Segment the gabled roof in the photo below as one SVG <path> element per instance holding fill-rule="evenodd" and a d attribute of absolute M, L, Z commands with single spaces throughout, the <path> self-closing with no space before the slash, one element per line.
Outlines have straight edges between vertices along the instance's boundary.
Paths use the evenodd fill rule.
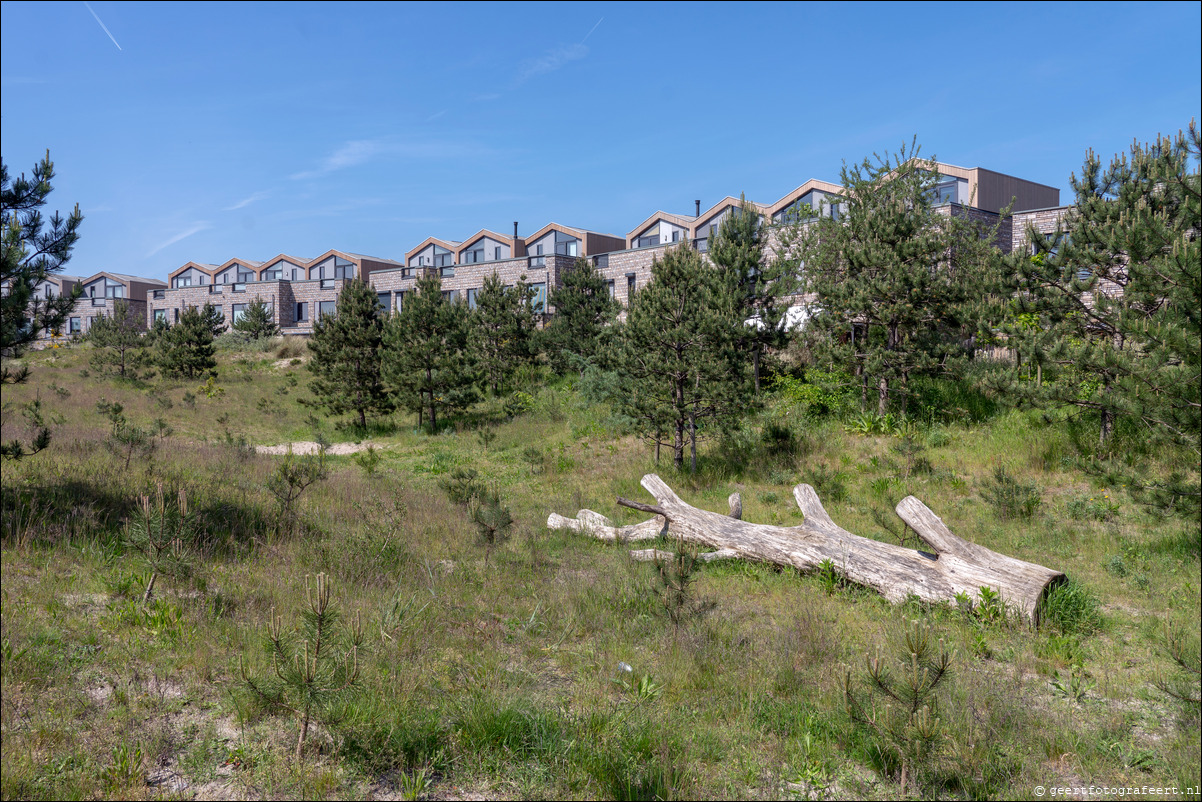
<path fill-rule="evenodd" d="M 280 253 L 260 263 L 260 265 L 272 266 L 277 262 L 283 260 L 298 267 L 302 267 L 308 264 L 311 260 L 307 258 L 296 257 L 285 253 Z"/>
<path fill-rule="evenodd" d="M 666 221 L 684 228 L 688 230 L 697 218 L 690 216 L 678 215 L 661 211 L 656 211 L 628 233 L 626 238 L 628 246 L 644 232 L 653 225 L 661 221 Z"/>
<path fill-rule="evenodd" d="M 387 258 L 361 254 L 352 252 L 332 251 L 332 253 L 340 254 L 354 261 L 368 260 L 376 262 L 392 264 L 404 267 L 403 263 Z"/>
<path fill-rule="evenodd" d="M 416 247 L 406 252 L 405 257 L 406 264 L 411 257 L 427 247 L 428 245 L 433 244 L 443 248 L 449 251 L 455 252 L 463 244 L 458 241 L 445 240 L 434 237 L 428 237 Z"/>
<path fill-rule="evenodd" d="M 257 270 L 263 263 L 261 262 L 234 257 L 223 263 L 214 269 L 214 272 L 220 272 L 236 265 L 244 267 L 253 270 Z"/>
<path fill-rule="evenodd" d="M 490 238 L 496 241 L 509 244 L 512 248 L 514 244 L 512 235 L 503 235 L 487 229 L 481 229 L 464 240 L 460 246 L 457 253 L 466 250 L 480 239 L 486 237 Z"/>
<path fill-rule="evenodd" d="M 596 234 L 601 233 L 584 229 L 571 227 L 552 222 L 525 238 L 527 243 L 534 242 L 554 230 L 582 239 L 585 234 L 591 233 Z"/>
<path fill-rule="evenodd" d="M 190 261 L 168 274 L 169 280 L 174 278 L 181 273 L 191 269 L 195 269 L 212 277 L 213 272 L 217 269 L 216 265 L 204 263 L 198 263 L 194 261 Z"/>
<path fill-rule="evenodd" d="M 142 277 L 105 271 L 100 271 L 93 275 L 81 280 L 81 283 L 89 283 L 103 277 L 115 280 L 124 284 L 135 282 L 154 285 L 159 285 L 166 287 L 167 283 L 161 280 Z"/>
<path fill-rule="evenodd" d="M 815 190 L 833 194 L 839 194 L 843 192 L 843 187 L 839 185 L 817 179 L 810 179 L 787 194 L 769 207 L 766 213 L 771 217 L 787 207 L 806 193 Z"/>
<path fill-rule="evenodd" d="M 739 206 L 742 201 L 738 198 L 727 196 L 695 218 L 690 231 L 691 236 L 696 237 L 697 233 L 697 227 L 719 213 L 727 206 Z M 761 214 L 766 214 L 769 207 L 752 201 L 746 201 Z"/>

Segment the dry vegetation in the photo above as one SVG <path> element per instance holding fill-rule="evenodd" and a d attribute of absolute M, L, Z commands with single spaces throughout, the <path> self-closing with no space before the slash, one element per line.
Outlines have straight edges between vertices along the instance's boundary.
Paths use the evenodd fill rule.
<path fill-rule="evenodd" d="M 816 485 L 831 515 L 851 531 L 888 540 L 892 502 L 913 492 L 964 536 L 997 551 L 1066 571 L 1078 592 L 1057 625 L 1030 631 L 983 598 L 955 609 L 889 604 L 822 571 L 810 577 L 737 562 L 697 566 L 689 588 L 714 609 L 673 626 L 656 591 L 655 567 L 631 562 L 626 550 L 544 527 L 547 513 L 595 509 L 625 524 L 644 516 L 615 506 L 614 497 L 644 498 L 637 480 L 655 467 L 648 450 L 566 384 L 530 390 L 528 410 L 508 418 L 502 400 L 481 406 L 442 435 L 414 433 L 410 419 L 352 435 L 298 406 L 309 377 L 292 353 L 225 353 L 214 398 L 187 383 L 120 384 L 85 374 L 86 348 L 34 354 L 31 385 L 4 388 L 4 439 L 22 435 L 18 407 L 36 395 L 61 418 L 50 450 L 3 467 L 2 790 L 3 798 L 575 798 L 893 798 L 901 795 L 899 751 L 848 715 L 843 683 L 866 683 L 865 654 L 893 661 L 911 621 L 920 620 L 954 652 L 949 675 L 936 688 L 940 735 L 909 777 L 909 793 L 946 798 L 1029 798 L 1037 785 L 1199 787 L 1198 706 L 1179 702 L 1160 689 L 1187 677 L 1169 653 L 1168 630 L 1193 633 L 1182 655 L 1198 665 L 1199 536 L 1194 524 L 1149 516 L 1115 487 L 1099 487 L 1076 470 L 1072 432 L 1015 413 L 967 412 L 957 422 L 891 435 L 856 433 L 777 392 L 762 420 L 707 450 L 697 477 L 657 469 L 693 505 L 724 511 L 728 493 L 742 492 L 745 520 L 787 524 L 800 518 L 789 491 L 800 480 Z M 326 572 L 344 626 L 358 613 L 363 629 L 354 687 L 331 696 L 298 761 L 296 717 L 248 692 L 238 662 L 254 677 L 272 672 L 266 641 L 273 610 L 292 632 L 306 607 L 306 577 Z M 181 555 L 191 570 L 159 577 L 153 601 L 140 600 L 151 569 L 129 542 L 126 522 L 161 483 L 171 495 L 184 488 L 199 536 Z M 283 458 L 254 453 L 253 445 L 367 436 L 377 445 L 377 458 L 329 457 L 327 474 L 299 497 L 299 525 L 282 528 L 268 482 Z M 447 499 L 443 486 L 456 468 L 474 468 L 500 495 L 517 524 L 488 560 L 468 509 Z M 159 418 L 170 428 L 126 471 L 96 401 L 121 402 L 130 421 L 151 431 Z"/>

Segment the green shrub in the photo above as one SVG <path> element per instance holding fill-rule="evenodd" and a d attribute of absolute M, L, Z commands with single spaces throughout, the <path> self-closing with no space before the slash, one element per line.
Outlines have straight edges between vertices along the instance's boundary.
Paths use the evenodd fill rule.
<path fill-rule="evenodd" d="M 1036 484 L 1022 482 L 1010 475 L 1001 465 L 994 469 L 992 480 L 988 479 L 983 482 L 979 492 L 982 499 L 990 505 L 999 519 L 1005 521 L 1016 519 L 1029 519 L 1033 517 L 1041 504 L 1041 490 Z"/>
<path fill-rule="evenodd" d="M 1073 520 L 1093 520 L 1101 522 L 1113 520 L 1121 509 L 1117 501 L 1111 498 L 1108 491 L 1103 491 L 1099 494 L 1074 496 L 1066 502 L 1066 511 Z"/>
<path fill-rule="evenodd" d="M 1041 624 L 1052 627 L 1064 634 L 1088 635 L 1100 630 L 1104 622 L 1098 599 L 1083 586 L 1071 578 L 1055 585 L 1049 589 L 1039 606 L 1038 617 Z"/>

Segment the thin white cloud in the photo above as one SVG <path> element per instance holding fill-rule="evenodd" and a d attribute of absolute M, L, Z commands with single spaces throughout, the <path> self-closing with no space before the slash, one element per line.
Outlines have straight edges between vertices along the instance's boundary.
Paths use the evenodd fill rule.
<path fill-rule="evenodd" d="M 536 59 L 528 60 L 522 63 L 514 85 L 516 87 L 535 77 L 556 71 L 567 64 L 585 58 L 589 52 L 589 48 L 583 42 L 566 46 L 560 46 L 548 52 Z"/>
<path fill-rule="evenodd" d="M 191 225 L 190 227 L 179 233 L 171 237 L 154 248 L 146 254 L 147 258 L 195 234 L 213 227 L 211 223 L 207 221 L 201 221 Z"/>
<path fill-rule="evenodd" d="M 111 33 L 107 27 L 92 8 L 88 2 L 84 0 L 84 4 L 100 26 L 120 52 L 123 50 Z"/>
<path fill-rule="evenodd" d="M 430 161 L 461 159 L 491 155 L 489 149 L 470 143 L 459 143 L 442 141 L 408 142 L 386 139 L 348 141 L 323 160 L 317 168 L 294 173 L 289 177 L 294 180 L 317 178 L 343 169 L 360 165 L 382 158 L 395 158 Z"/>
<path fill-rule="evenodd" d="M 231 211 L 243 208 L 253 203 L 264 199 L 268 197 L 270 193 L 266 191 L 259 191 L 241 200 L 230 206 L 224 208 L 223 211 Z"/>
<path fill-rule="evenodd" d="M 444 109 L 430 115 L 426 118 L 425 118 L 424 122 L 431 122 L 440 118 L 447 114 L 449 110 L 448 109 Z"/>

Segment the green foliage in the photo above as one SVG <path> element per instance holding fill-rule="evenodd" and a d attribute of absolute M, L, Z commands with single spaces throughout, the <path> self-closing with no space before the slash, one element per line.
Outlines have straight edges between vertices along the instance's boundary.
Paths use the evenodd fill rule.
<path fill-rule="evenodd" d="M 1069 579 L 1052 586 L 1041 601 L 1038 612 L 1038 618 L 1041 625 L 1053 627 L 1060 632 L 1067 635 L 1090 635 L 1100 630 L 1104 623 L 1098 599 L 1086 588 L 1075 580 Z"/>
<path fill-rule="evenodd" d="M 706 266 L 698 252 L 686 246 L 677 246 L 652 262 L 652 281 L 632 300 L 615 359 L 621 382 L 620 392 L 612 399 L 618 413 L 633 421 L 638 432 L 657 447 L 670 446 L 676 469 L 683 469 L 686 446 L 691 450 L 690 471 L 696 472 L 697 440 L 703 435 L 736 427 L 739 419 L 753 405 L 748 393 L 752 384 L 746 380 L 748 366 L 736 355 L 736 337 L 744 325 L 737 297 L 716 271 Z"/>
<path fill-rule="evenodd" d="M 476 295 L 476 308 L 472 318 L 473 342 L 484 380 L 494 395 L 500 395 L 511 381 L 511 377 L 538 356 L 535 345 L 536 325 L 536 313 L 533 307 L 535 292 L 522 278 L 513 288 L 504 286 L 497 274 L 493 273 L 484 280 L 483 285 Z"/>
<path fill-rule="evenodd" d="M 1032 518 L 1041 505 L 1042 499 L 1042 492 L 1038 485 L 1021 481 L 1013 476 L 1002 466 L 996 466 L 992 478 L 984 480 L 979 491 L 981 498 L 990 505 L 998 518 L 1003 521 Z"/>
<path fill-rule="evenodd" d="M 514 521 L 508 508 L 502 504 L 499 494 L 493 490 L 482 490 L 473 497 L 469 506 L 471 519 L 486 547 L 486 565 L 493 549 L 509 538 Z"/>
<path fill-rule="evenodd" d="M 1164 647 L 1175 666 L 1174 674 L 1158 676 L 1154 682 L 1162 692 L 1181 703 L 1184 710 L 1183 723 L 1196 723 L 1202 708 L 1202 643 L 1196 618 L 1191 625 L 1178 620 L 1166 622 L 1164 630 Z"/>
<path fill-rule="evenodd" d="M 1092 520 L 1102 522 L 1113 520 L 1121 510 L 1121 505 L 1109 495 L 1109 491 L 1100 491 L 1102 492 L 1089 495 L 1079 495 L 1071 497 L 1066 501 L 1066 513 L 1075 520 Z"/>
<path fill-rule="evenodd" d="M 830 417 L 839 418 L 852 411 L 858 403 L 857 391 L 851 375 L 840 371 L 826 371 L 807 369 L 802 380 L 788 374 L 776 374 L 772 381 L 773 388 L 792 403 L 801 406 L 803 414 L 816 418 Z"/>
<path fill-rule="evenodd" d="M 597 271 L 590 260 L 581 258 L 563 275 L 562 285 L 550 291 L 549 304 L 556 312 L 543 331 L 543 348 L 556 372 L 562 375 L 580 369 L 572 357 L 577 357 L 589 363 L 603 356 L 612 326 L 620 310 L 620 305 L 610 297 L 605 280 Z"/>
<path fill-rule="evenodd" d="M 483 483 L 478 480 L 478 473 L 475 469 L 467 468 L 455 468 L 451 473 L 448 479 L 441 484 L 449 500 L 454 503 L 467 505 L 484 493 L 486 489 Z"/>
<path fill-rule="evenodd" d="M 310 386 L 318 406 L 334 415 L 353 413 L 361 430 L 367 428 L 367 414 L 381 415 L 392 411 L 393 402 L 383 383 L 384 358 L 381 351 L 384 338 L 384 329 L 375 292 L 363 281 L 356 279 L 346 282 L 339 296 L 336 315 L 323 315 L 316 321 L 309 347 L 311 358 L 307 368 L 315 375 Z"/>
<path fill-rule="evenodd" d="M 448 301 L 442 294 L 440 281 L 435 275 L 419 279 L 400 313 L 391 317 L 384 332 L 384 374 L 402 406 L 417 413 L 419 426 L 427 418 L 431 432 L 438 431 L 438 413 L 465 409 L 477 400 L 478 370 L 476 356 L 470 345 L 470 316 L 466 304 Z"/>
<path fill-rule="evenodd" d="M 733 335 L 734 347 L 739 359 L 751 362 L 751 376 L 756 394 L 760 391 L 763 358 L 770 349 L 779 349 L 787 343 L 788 335 L 784 326 L 787 309 L 786 298 L 797 292 L 797 270 L 787 258 L 770 258 L 766 253 L 767 231 L 757 207 L 741 195 L 739 206 L 724 217 L 708 244 L 708 256 L 728 290 L 735 298 L 739 316 L 751 324 L 738 327 Z"/>
<path fill-rule="evenodd" d="M 302 611 L 302 625 L 297 637 L 283 630 L 282 618 L 272 609 L 268 630 L 268 650 L 271 658 L 272 674 L 254 678 L 247 670 L 243 658 L 239 659 L 240 673 L 244 686 L 255 700 L 270 710 L 291 713 L 299 722 L 296 757 L 300 761 L 312 719 L 324 720 L 327 725 L 334 721 L 337 705 L 361 691 L 359 683 L 359 649 L 364 643 L 358 613 L 347 629 L 341 626 L 339 613 L 330 603 L 330 585 L 326 574 L 318 573 L 312 586 L 306 575 L 306 597 L 308 609 Z"/>
<path fill-rule="evenodd" d="M 318 455 L 295 456 L 289 446 L 287 454 L 279 461 L 265 483 L 268 490 L 277 501 L 276 534 L 294 534 L 299 520 L 299 511 L 297 507 L 300 497 L 310 486 L 327 478 L 328 474 L 325 463 L 325 449 L 320 449 Z"/>
<path fill-rule="evenodd" d="M 351 460 L 368 476 L 373 476 L 376 472 L 383 459 L 379 450 L 370 445 L 367 448 L 353 455 Z"/>
<path fill-rule="evenodd" d="M 90 365 L 99 374 L 115 374 L 123 378 L 138 378 L 137 370 L 149 362 L 146 352 L 147 343 L 142 332 L 143 322 L 136 318 L 127 301 L 116 301 L 112 316 L 101 315 L 93 322 L 87 337 L 94 347 Z"/>
<path fill-rule="evenodd" d="M 952 657 L 941 639 L 935 644 L 930 629 L 916 621 L 904 634 L 904 642 L 891 668 L 890 663 L 878 653 L 875 657 L 866 657 L 866 670 L 862 678 L 855 682 L 850 671 L 845 674 L 844 697 L 849 715 L 855 724 L 864 728 L 875 738 L 881 750 L 891 752 L 901 768 L 899 781 L 904 795 L 911 785 L 919 787 L 919 771 L 929 768 L 929 763 L 948 736 L 941 726 L 938 689 L 948 677 Z"/>
<path fill-rule="evenodd" d="M 987 385 L 1013 403 L 1079 410 L 1097 419 L 1101 458 L 1091 466 L 1112 484 L 1125 483 L 1130 492 L 1149 505 L 1197 520 L 1202 513 L 1202 489 L 1197 468 L 1202 459 L 1202 316 L 1202 243 L 1196 234 L 1202 225 L 1202 189 L 1197 164 L 1202 151 L 1202 135 L 1192 121 L 1187 132 L 1159 138 L 1149 145 L 1133 144 L 1130 155 L 1116 156 L 1104 171 L 1100 158 L 1090 150 L 1080 173 L 1071 178 L 1076 203 L 1062 221 L 1062 228 L 1046 238 L 1033 229 L 1027 233 L 1036 253 L 1016 252 L 1010 260 L 1012 305 L 995 313 L 1008 347 L 1018 355 L 1014 365 L 989 377 Z M 1187 467 L 1160 475 L 1147 473 L 1147 461 L 1130 458 L 1133 449 L 1181 451 Z M 1124 420 L 1135 422 L 1138 433 L 1129 445 L 1116 436 Z"/>
<path fill-rule="evenodd" d="M 21 414 L 27 425 L 30 435 L 25 442 L 16 437 L 5 443 L 0 443 L 0 457 L 4 460 L 19 460 L 24 457 L 31 456 L 49 447 L 51 440 L 50 422 L 39 397 L 21 406 Z M 3 407 L 6 420 L 10 419 L 10 405 L 6 402 Z"/>
<path fill-rule="evenodd" d="M 157 364 L 165 375 L 188 378 L 215 374 L 216 364 L 213 342 L 216 335 L 214 331 L 220 311 L 207 302 L 202 310 L 190 306 L 181 313 L 179 321 L 157 336 Z"/>
<path fill-rule="evenodd" d="M 655 576 L 656 580 L 655 590 L 665 614 L 672 624 L 675 632 L 679 634 L 681 626 L 695 619 L 703 618 L 717 607 L 717 601 L 698 597 L 694 586 L 697 578 L 698 556 L 696 548 L 679 538 L 674 552 L 666 556 L 657 556 L 654 563 L 656 570 Z"/>
<path fill-rule="evenodd" d="M 2 240 L 2 269 L 0 282 L 5 288 L 0 300 L 0 357 L 9 358 L 17 356 L 43 332 L 61 330 L 81 291 L 49 299 L 38 296 L 42 284 L 64 268 L 79 237 L 78 229 L 84 219 L 77 205 L 66 220 L 56 211 L 47 221 L 40 212 L 53 189 L 54 168 L 47 151 L 45 158 L 35 164 L 28 179 L 23 175 L 11 180 L 6 163 L 0 163 L 0 225 Z M 13 372 L 6 365 L 0 374 L 1 383 L 18 383 L 27 379 L 28 373 L 21 370 Z"/>
<path fill-rule="evenodd" d="M 833 216 L 821 210 L 816 220 L 800 221 L 782 233 L 782 251 L 798 269 L 804 263 L 805 291 L 816 294 L 815 313 L 807 323 L 806 338 L 820 363 L 830 363 L 853 374 L 861 384 L 865 402 L 871 385 L 877 397 L 877 414 L 884 415 L 896 398 L 903 413 L 907 410 L 911 378 L 954 372 L 968 362 L 969 354 L 963 344 L 976 330 L 982 303 L 993 285 L 997 253 L 992 244 L 996 230 L 984 230 L 953 207 L 951 215 L 938 214 L 933 201 L 938 177 L 930 161 L 919 159 L 919 148 L 912 144 L 893 154 L 842 168 L 842 213 Z"/>
<path fill-rule="evenodd" d="M 140 555 L 151 571 L 142 599 L 143 606 L 148 604 L 152 597 L 157 578 L 161 575 L 174 579 L 185 579 L 192 574 L 192 551 L 199 532 L 195 516 L 189 512 L 186 492 L 181 488 L 177 495 L 177 503 L 169 503 L 160 483 L 153 500 L 147 495 L 142 496 L 140 506 L 125 530 L 124 541 L 126 546 Z"/>
<path fill-rule="evenodd" d="M 245 336 L 251 341 L 256 341 L 274 337 L 279 333 L 279 329 L 274 322 L 272 312 L 268 305 L 262 298 L 257 298 L 247 306 L 242 315 L 233 325 L 233 330 Z"/>
<path fill-rule="evenodd" d="M 134 453 L 146 458 L 155 450 L 154 432 L 131 424 L 124 414 L 124 407 L 119 403 L 111 403 L 102 397 L 96 404 L 97 411 L 108 419 L 110 424 L 110 434 L 107 443 L 110 450 L 119 457 L 124 456 L 124 467 L 128 472 Z"/>

